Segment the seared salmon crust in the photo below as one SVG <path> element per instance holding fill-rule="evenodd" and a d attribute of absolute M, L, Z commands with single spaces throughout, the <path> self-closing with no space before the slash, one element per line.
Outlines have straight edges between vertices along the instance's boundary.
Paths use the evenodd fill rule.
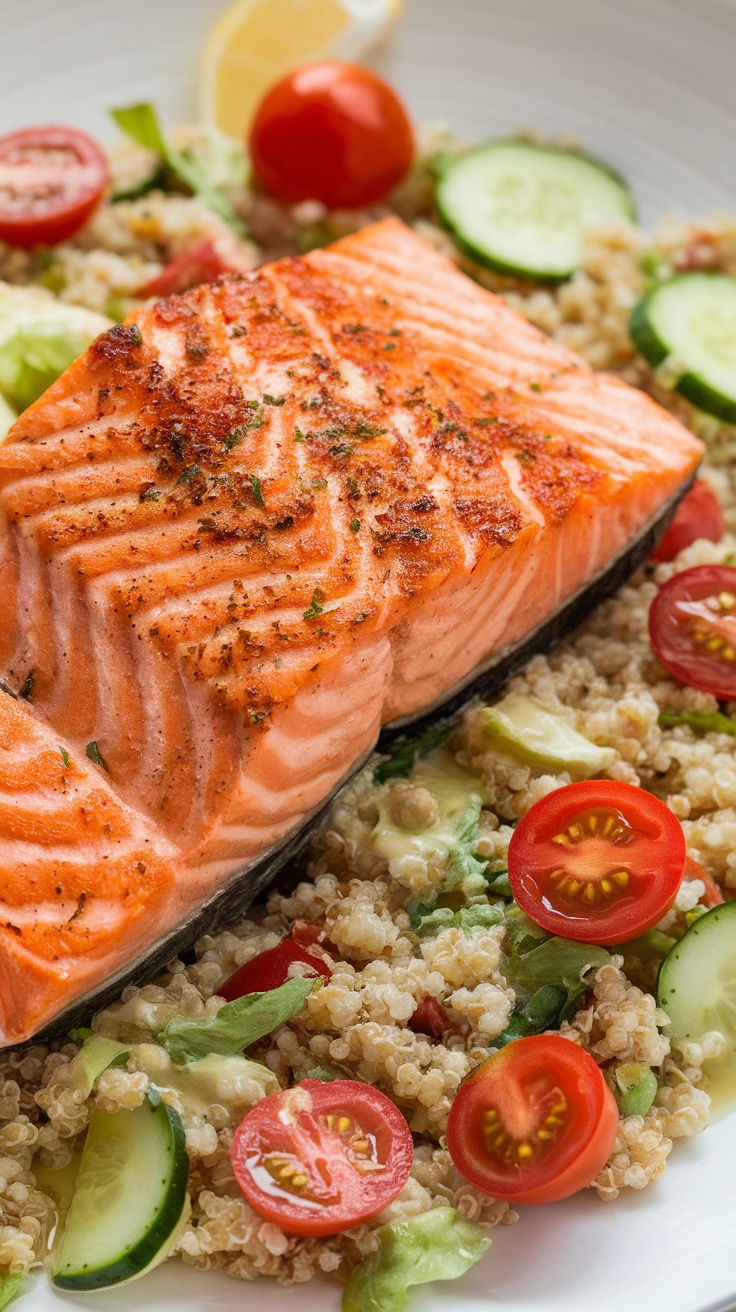
<path fill-rule="evenodd" d="M 700 442 L 644 394 L 590 368 L 469 279 L 396 220 L 389 219 L 303 258 L 293 258 L 152 305 L 103 335 L 17 422 L 1 451 L 0 675 L 21 700 L 0 697 L 1 1029 L 4 1043 L 25 1039 L 77 999 L 120 972 L 298 827 L 374 745 L 381 724 L 416 715 L 452 690 L 489 655 L 519 641 L 614 558 L 691 476 L 701 456 Z"/>

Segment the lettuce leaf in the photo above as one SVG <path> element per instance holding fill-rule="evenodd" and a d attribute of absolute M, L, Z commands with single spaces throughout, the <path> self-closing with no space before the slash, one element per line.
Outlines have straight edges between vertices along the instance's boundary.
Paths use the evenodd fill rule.
<path fill-rule="evenodd" d="M 132 106 L 111 110 L 111 115 L 122 131 L 141 146 L 156 153 L 175 177 L 204 201 L 207 206 L 222 218 L 242 237 L 246 236 L 246 229 L 224 192 L 214 185 L 202 164 L 167 141 L 162 132 L 154 107 L 147 103 L 139 103 Z"/>
<path fill-rule="evenodd" d="M 0 1310 L 5 1308 L 15 1296 L 24 1280 L 27 1272 L 13 1273 L 5 1271 L 0 1274 Z"/>
<path fill-rule="evenodd" d="M 513 985 L 533 993 L 544 985 L 553 985 L 566 992 L 567 997 L 559 1019 L 565 1019 L 573 1013 L 579 1000 L 587 990 L 588 984 L 581 976 L 608 964 L 612 957 L 605 948 L 557 937 L 534 941 L 532 936 L 526 933 L 520 938 L 517 931 L 526 927 L 516 925 L 516 943 L 513 931 L 511 937 L 511 949 L 507 971 Z"/>
<path fill-rule="evenodd" d="M 421 937 L 438 932 L 446 927 L 458 927 L 468 932 L 475 928 L 487 928 L 501 923 L 503 919 L 503 909 L 498 904 L 478 903 L 454 912 L 450 907 L 439 907 L 432 909 L 420 905 L 411 913 L 412 927 L 415 933 Z"/>
<path fill-rule="evenodd" d="M 455 1208 L 440 1207 L 382 1227 L 378 1232 L 380 1247 L 360 1264 L 353 1273 L 343 1293 L 342 1312 L 401 1312 L 406 1305 L 410 1286 L 437 1280 L 453 1279 L 462 1275 L 481 1258 L 490 1246 L 492 1240 L 478 1226 L 463 1218 Z"/>
<path fill-rule="evenodd" d="M 502 1047 L 518 1038 L 534 1035 L 558 1028 L 563 1012 L 568 1004 L 568 994 L 566 989 L 554 984 L 545 984 L 535 991 L 525 1003 L 518 1004 L 506 1029 L 494 1042 L 494 1047 Z"/>
<path fill-rule="evenodd" d="M 301 1010 L 309 994 L 323 983 L 322 979 L 308 979 L 296 976 L 277 988 L 261 993 L 248 994 L 224 1005 L 213 1018 L 192 1018 L 176 1017 L 167 1024 L 160 1037 L 160 1041 L 175 1062 L 195 1061 L 210 1054 L 235 1055 L 275 1029 Z"/>
<path fill-rule="evenodd" d="M 373 782 L 380 785 L 390 780 L 409 776 L 417 760 L 426 756 L 437 747 L 443 744 L 457 725 L 457 720 L 431 727 L 424 734 L 408 739 L 402 737 L 394 741 L 388 749 L 387 757 L 373 771 Z"/>

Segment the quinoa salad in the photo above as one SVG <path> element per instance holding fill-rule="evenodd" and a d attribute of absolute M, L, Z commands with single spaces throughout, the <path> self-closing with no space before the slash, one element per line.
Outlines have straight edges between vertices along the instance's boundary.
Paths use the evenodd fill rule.
<path fill-rule="evenodd" d="M 698 920 L 736 895 L 736 701 L 677 680 L 657 658 L 649 636 L 650 607 L 662 587 L 688 569 L 736 565 L 736 425 L 695 405 L 674 388 L 666 369 L 646 361 L 628 331 L 632 311 L 645 295 L 680 272 L 736 275 L 736 219 L 666 223 L 653 235 L 625 218 L 586 230 L 580 266 L 562 282 L 524 276 L 479 263 L 443 219 L 436 202 L 438 169 L 467 148 L 444 130 L 425 132 L 409 175 L 379 205 L 342 211 L 311 200 L 286 205 L 249 182 L 245 153 L 196 128 L 171 134 L 176 148 L 203 162 L 239 228 L 170 176 L 135 194 L 160 163 L 153 152 L 124 140 L 111 155 L 112 184 L 105 199 L 76 234 L 42 251 L 0 243 L 0 298 L 25 290 L 113 323 L 140 306 L 170 265 L 193 247 L 210 247 L 224 266 L 245 272 L 276 257 L 307 252 L 389 214 L 397 216 L 556 341 L 648 393 L 706 442 L 707 452 L 699 477 L 718 501 L 725 530 L 716 542 L 699 536 L 668 560 L 651 560 L 549 654 L 535 656 L 490 706 L 475 704 L 415 749 L 375 756 L 330 806 L 307 851 L 243 917 L 202 939 L 153 981 L 131 986 L 82 1030 L 0 1053 L 0 1270 L 14 1278 L 45 1262 L 67 1209 L 91 1114 L 138 1110 L 153 1090 L 181 1119 L 188 1162 L 187 1204 L 166 1252 L 201 1270 L 220 1269 L 243 1280 L 269 1275 L 286 1286 L 324 1275 L 346 1284 L 365 1261 L 380 1254 L 384 1229 L 444 1208 L 477 1228 L 479 1257 L 491 1230 L 519 1220 L 513 1204 L 469 1183 L 448 1151 L 448 1115 L 469 1076 L 512 1038 L 541 1033 L 562 1036 L 590 1056 L 615 1099 L 618 1117 L 612 1151 L 587 1188 L 605 1203 L 656 1184 L 677 1141 L 705 1130 L 711 1114 L 710 1077 L 730 1042 L 717 1027 L 692 1038 L 675 1035 L 656 983 L 663 960 Z M 509 882 L 508 847 L 519 821 L 556 790 L 594 778 L 638 787 L 666 805 L 684 833 L 688 862 L 671 904 L 652 928 L 614 945 L 567 944 L 576 951 L 534 974 L 533 954 L 559 941 L 525 915 Z M 239 1187 L 231 1157 L 236 1127 L 263 1099 L 305 1081 L 355 1081 L 382 1091 L 404 1115 L 413 1139 L 413 1164 L 399 1193 L 376 1214 L 334 1234 L 292 1234 L 254 1209 Z M 212 1022 L 229 1001 L 219 990 L 237 971 L 289 939 L 304 948 L 285 979 L 307 981 L 297 1009 L 235 1054 L 183 1065 L 165 1037 L 181 1022 Z M 512 720 L 542 712 L 547 747 L 535 755 Z M 546 1025 L 536 1025 L 527 1004 L 541 986 L 560 995 Z M 92 1070 L 79 1058 L 98 1037 L 115 1042 L 117 1059 Z"/>

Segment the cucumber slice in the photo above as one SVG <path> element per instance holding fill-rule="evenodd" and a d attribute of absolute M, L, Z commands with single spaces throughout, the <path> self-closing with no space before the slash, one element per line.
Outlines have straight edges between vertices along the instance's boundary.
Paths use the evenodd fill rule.
<path fill-rule="evenodd" d="M 658 1004 L 670 1017 L 673 1040 L 698 1039 L 707 1031 L 719 1031 L 736 1046 L 736 900 L 715 907 L 696 920 L 670 951 L 662 964 L 658 984 Z"/>
<path fill-rule="evenodd" d="M 73 1199 L 52 1263 L 52 1283 L 63 1289 L 82 1291 L 111 1286 L 139 1277 L 169 1253 L 188 1210 L 187 1189 L 188 1161 L 183 1127 L 178 1114 L 161 1099 L 156 1090 L 151 1090 L 139 1109 L 110 1113 L 97 1109 L 92 1112 Z"/>
<path fill-rule="evenodd" d="M 736 423 L 736 277 L 720 273 L 694 272 L 676 275 L 655 287 L 635 307 L 631 315 L 629 329 L 633 343 L 651 366 L 657 370 L 660 383 L 675 390 L 700 409 L 728 423 Z"/>
<path fill-rule="evenodd" d="M 635 219 L 634 201 L 624 181 L 606 166 L 581 153 L 519 140 L 500 140 L 477 148 L 443 166 L 435 197 L 442 218 L 462 246 L 480 262 L 510 273 L 538 279 L 565 279 L 582 263 L 584 229 L 616 220 Z"/>

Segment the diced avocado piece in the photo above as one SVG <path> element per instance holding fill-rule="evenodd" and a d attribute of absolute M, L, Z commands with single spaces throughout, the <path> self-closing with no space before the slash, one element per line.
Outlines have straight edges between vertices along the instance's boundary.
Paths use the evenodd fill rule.
<path fill-rule="evenodd" d="M 60 1075 L 62 1082 L 69 1087 L 79 1090 L 85 1100 L 89 1095 L 98 1077 L 113 1064 L 120 1065 L 128 1058 L 129 1048 L 113 1039 L 95 1034 L 86 1040 L 80 1050 Z"/>
<path fill-rule="evenodd" d="M 454 887 L 470 874 L 482 874 L 486 864 L 474 858 L 473 853 L 478 836 L 478 824 L 482 803 L 483 784 L 478 774 L 459 765 L 452 754 L 440 747 L 416 764 L 409 780 L 410 784 L 426 791 L 434 801 L 431 822 L 421 827 L 410 828 L 398 820 L 395 788 L 387 789 L 379 802 L 379 818 L 371 834 L 374 852 L 388 861 L 408 855 L 415 854 L 426 859 L 446 853 L 446 889 Z"/>
<path fill-rule="evenodd" d="M 265 1066 L 241 1055 L 227 1056 L 212 1054 L 182 1066 L 174 1063 L 165 1049 L 160 1044 L 149 1043 L 132 1046 L 131 1051 L 137 1068 L 147 1074 L 155 1086 L 162 1091 L 171 1090 L 177 1093 L 190 1114 L 207 1115 L 211 1106 L 217 1104 L 229 1107 L 235 1119 L 243 1115 L 253 1104 L 253 1081 L 261 1087 L 263 1096 L 276 1091 L 280 1087 L 276 1076 Z"/>
<path fill-rule="evenodd" d="M 6 402 L 17 411 L 22 411 L 40 396 L 89 345 L 102 332 L 112 326 L 112 321 L 92 310 L 62 302 L 45 289 L 38 286 L 18 286 L 0 282 L 0 390 Z"/>
<path fill-rule="evenodd" d="M 621 1110 L 624 1116 L 640 1115 L 644 1117 L 650 1109 L 656 1096 L 658 1086 L 656 1076 L 650 1067 L 641 1062 L 627 1062 L 620 1065 L 615 1072 L 615 1093 Z"/>
<path fill-rule="evenodd" d="M 546 710 L 530 698 L 520 693 L 510 693 L 494 706 L 485 707 L 482 712 L 484 733 L 493 744 L 522 762 L 536 768 L 551 772 L 566 771 L 575 779 L 587 779 L 610 766 L 618 759 L 615 749 L 598 746 L 571 727 L 562 717 Z"/>

